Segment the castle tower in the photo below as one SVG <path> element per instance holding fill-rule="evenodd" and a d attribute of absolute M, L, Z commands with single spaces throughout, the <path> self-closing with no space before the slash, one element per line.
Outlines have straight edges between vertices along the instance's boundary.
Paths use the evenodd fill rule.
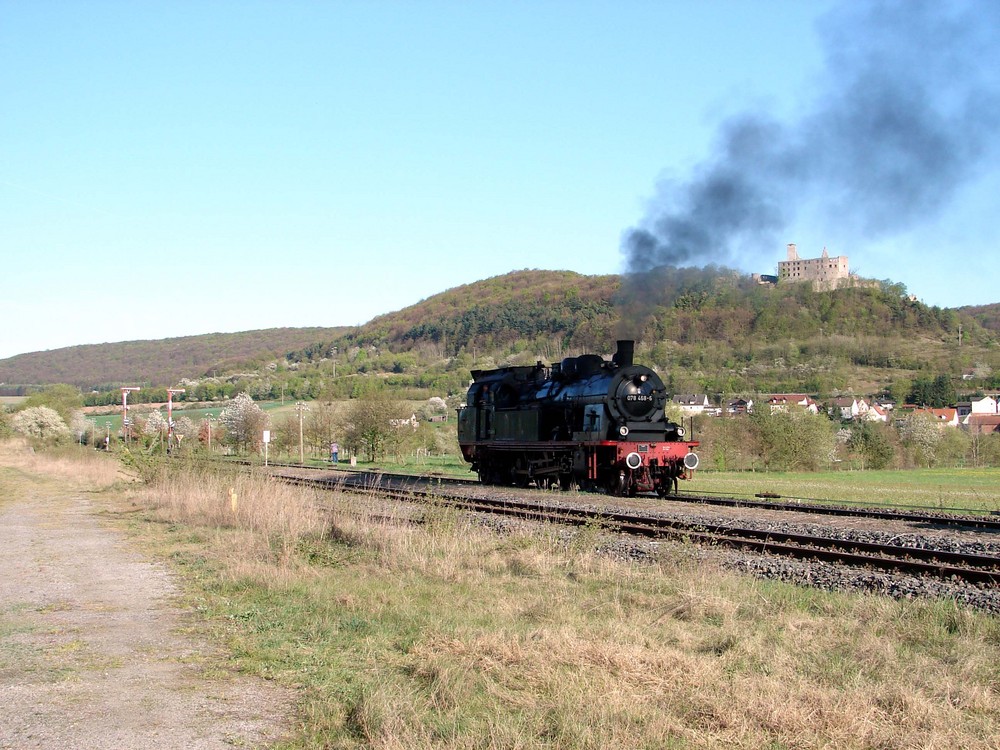
<path fill-rule="evenodd" d="M 787 246 L 787 261 L 795 261 L 799 259 L 797 251 L 797 247 L 795 243 L 789 243 Z"/>

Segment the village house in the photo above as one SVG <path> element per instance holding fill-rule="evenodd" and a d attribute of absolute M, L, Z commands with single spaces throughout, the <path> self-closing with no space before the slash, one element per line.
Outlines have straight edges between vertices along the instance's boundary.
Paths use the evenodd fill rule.
<path fill-rule="evenodd" d="M 955 408 L 917 408 L 911 412 L 915 415 L 924 415 L 930 418 L 936 424 L 940 427 L 958 427 L 959 423 L 957 411 Z"/>
<path fill-rule="evenodd" d="M 968 430 L 971 435 L 978 435 L 996 433 L 1000 434 L 1000 414 L 970 414 L 962 424 L 963 428 Z"/>
<path fill-rule="evenodd" d="M 888 412 L 894 410 L 895 404 L 892 399 L 885 397 L 879 397 L 872 400 L 872 406 L 878 405 L 883 411 Z"/>
<path fill-rule="evenodd" d="M 738 398 L 727 402 L 725 409 L 727 415 L 734 415 L 749 414 L 753 412 L 753 399 L 746 399 Z"/>
<path fill-rule="evenodd" d="M 1000 424 L 1000 399 L 993 396 L 984 396 L 984 397 L 959 404 L 957 408 L 960 425 L 972 434 L 983 434 L 997 432 Z"/>
<path fill-rule="evenodd" d="M 707 394 L 675 394 L 672 399 L 672 402 L 678 405 L 685 416 L 692 416 L 702 414 L 710 409 L 710 402 Z"/>
<path fill-rule="evenodd" d="M 985 396 L 979 399 L 970 401 L 971 414 L 1000 414 L 1000 400 L 992 396 Z"/>
<path fill-rule="evenodd" d="M 818 414 L 819 410 L 819 406 L 812 398 L 805 394 L 773 394 L 768 397 L 767 402 L 772 413 L 789 411 L 789 406 L 797 406 L 812 414 Z"/>
<path fill-rule="evenodd" d="M 828 412 L 831 417 L 840 419 L 843 421 L 850 421 L 859 419 L 867 416 L 872 407 L 863 399 L 859 399 L 852 397 L 841 397 L 832 400 L 828 408 Z"/>
<path fill-rule="evenodd" d="M 888 422 L 889 414 L 889 410 L 877 403 L 872 403 L 869 407 L 868 411 L 864 414 L 864 419 L 868 421 L 877 422 Z"/>

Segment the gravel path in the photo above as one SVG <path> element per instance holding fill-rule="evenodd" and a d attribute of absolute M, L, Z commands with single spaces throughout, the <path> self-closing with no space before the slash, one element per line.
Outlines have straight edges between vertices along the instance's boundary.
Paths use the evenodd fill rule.
<path fill-rule="evenodd" d="M 0 490 L 0 748 L 128 748 L 132 750 L 204 749 L 265 746 L 288 730 L 287 718 L 294 713 L 294 695 L 264 681 L 232 673 L 215 647 L 185 632 L 185 616 L 175 605 L 177 590 L 167 571 L 133 551 L 124 537 L 100 523 L 87 496 L 59 489 L 56 483 L 3 475 Z"/>

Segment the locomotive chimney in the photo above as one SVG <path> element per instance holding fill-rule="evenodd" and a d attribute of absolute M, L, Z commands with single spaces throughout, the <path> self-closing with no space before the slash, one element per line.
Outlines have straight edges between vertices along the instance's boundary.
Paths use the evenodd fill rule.
<path fill-rule="evenodd" d="M 617 350 L 612 360 L 618 367 L 627 367 L 632 366 L 633 362 L 634 348 L 634 340 L 617 340 Z"/>

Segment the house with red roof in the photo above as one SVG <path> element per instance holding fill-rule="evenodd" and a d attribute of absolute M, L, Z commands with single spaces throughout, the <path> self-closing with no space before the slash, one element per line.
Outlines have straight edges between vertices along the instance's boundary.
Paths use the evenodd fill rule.
<path fill-rule="evenodd" d="M 958 427 L 959 423 L 957 410 L 954 408 L 918 408 L 913 410 L 912 414 L 928 416 L 934 423 L 941 427 Z"/>
<path fill-rule="evenodd" d="M 773 394 L 768 397 L 767 402 L 772 413 L 783 411 L 788 412 L 790 407 L 799 407 L 812 414 L 818 414 L 819 410 L 819 406 L 812 398 L 805 394 Z"/>
<path fill-rule="evenodd" d="M 888 422 L 889 416 L 889 410 L 876 403 L 872 403 L 869 407 L 868 411 L 864 413 L 863 418 L 867 421 Z"/>

